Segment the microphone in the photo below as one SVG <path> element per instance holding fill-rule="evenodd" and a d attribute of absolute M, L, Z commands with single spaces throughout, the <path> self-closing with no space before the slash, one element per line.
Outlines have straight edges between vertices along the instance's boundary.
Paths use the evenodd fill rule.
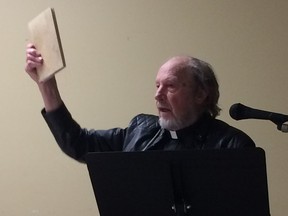
<path fill-rule="evenodd" d="M 248 119 L 252 119 L 269 120 L 276 124 L 277 125 L 277 129 L 282 131 L 283 132 L 288 132 L 288 124 L 283 124 L 286 122 L 288 123 L 288 115 L 281 114 L 252 108 L 244 105 L 240 103 L 236 103 L 231 106 L 229 110 L 229 113 L 232 118 L 236 120 Z"/>

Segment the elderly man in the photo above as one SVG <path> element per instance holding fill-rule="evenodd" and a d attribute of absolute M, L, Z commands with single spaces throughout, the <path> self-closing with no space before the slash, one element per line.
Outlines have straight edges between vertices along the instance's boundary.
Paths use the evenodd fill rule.
<path fill-rule="evenodd" d="M 205 62 L 195 58 L 187 56 L 178 56 L 170 59 L 160 67 L 156 79 L 156 86 L 157 88 L 155 96 L 156 104 L 159 112 L 159 116 L 143 114 L 138 115 L 132 119 L 128 127 L 124 128 L 115 128 L 107 130 L 89 130 L 82 128 L 72 117 L 62 100 L 59 93 L 55 77 L 43 83 L 37 82 L 37 73 L 36 68 L 44 64 L 41 55 L 33 45 L 29 44 L 26 49 L 26 65 L 25 70 L 38 85 L 44 102 L 45 107 L 41 112 L 61 149 L 68 155 L 81 162 L 85 162 L 85 156 L 88 152 L 99 151 L 135 151 L 158 150 L 178 150 L 201 149 L 213 149 L 255 147 L 255 144 L 250 137 L 241 131 L 216 118 L 220 111 L 218 104 L 219 93 L 218 84 L 214 73 L 211 67 Z"/>

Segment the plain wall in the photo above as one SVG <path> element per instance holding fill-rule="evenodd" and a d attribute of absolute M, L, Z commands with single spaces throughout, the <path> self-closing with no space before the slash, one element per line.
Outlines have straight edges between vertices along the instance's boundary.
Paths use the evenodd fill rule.
<path fill-rule="evenodd" d="M 0 0 L 1 17 L 0 21 L 1 65 L 0 94 L 1 102 L 0 147 L 0 216 L 14 216 L 49 215 L 60 216 L 97 215 L 98 212 L 86 166 L 69 158 L 61 152 L 40 114 L 43 104 L 37 87 L 24 71 L 25 59 L 25 47 L 28 40 L 27 23 L 47 7 L 54 7 L 57 15 L 67 67 L 56 76 L 63 99 L 76 120 L 84 127 L 89 128 L 106 129 L 114 127 L 125 127 L 134 115 L 140 113 L 156 113 L 154 98 L 156 72 L 161 64 L 172 55 L 188 54 L 207 61 L 213 65 L 219 81 L 221 97 L 219 103 L 222 108 L 221 119 L 249 134 L 266 153 L 271 215 L 282 216 L 287 214 L 288 186 L 288 151 L 287 134 L 278 131 L 275 124 L 269 121 L 253 120 L 235 121 L 229 117 L 228 110 L 233 103 L 240 102 L 251 107 L 288 114 L 287 91 L 288 93 L 288 48 L 288 1 L 284 0 L 158 0 L 83 0 L 79 1 L 57 0 L 46 1 L 26 0 Z"/>

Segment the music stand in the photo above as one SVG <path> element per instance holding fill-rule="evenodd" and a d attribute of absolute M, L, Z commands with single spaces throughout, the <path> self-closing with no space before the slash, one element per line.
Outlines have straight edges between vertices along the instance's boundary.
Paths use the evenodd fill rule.
<path fill-rule="evenodd" d="M 269 206 L 265 154 L 264 150 L 259 148 L 250 149 L 224 150 L 166 151 L 128 152 L 117 152 L 89 153 L 86 159 L 89 172 L 99 211 L 101 216 L 113 216 L 117 215 L 134 216 L 223 216 L 270 216 Z"/>

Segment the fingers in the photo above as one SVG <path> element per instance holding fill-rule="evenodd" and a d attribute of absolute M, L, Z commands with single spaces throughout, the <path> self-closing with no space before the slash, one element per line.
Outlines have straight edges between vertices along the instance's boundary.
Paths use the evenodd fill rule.
<path fill-rule="evenodd" d="M 43 63 L 43 59 L 40 53 L 38 53 L 36 48 L 33 44 L 29 43 L 26 47 L 26 64 L 25 68 L 26 72 L 33 72 L 35 71 L 37 67 L 41 66 Z"/>
<path fill-rule="evenodd" d="M 35 72 L 37 67 L 41 66 L 42 64 L 43 63 L 34 62 L 36 61 L 27 60 L 26 62 L 25 71 L 29 73 L 31 72 Z"/>
<path fill-rule="evenodd" d="M 35 46 L 33 44 L 29 43 L 26 48 L 26 53 L 27 61 L 30 57 L 30 59 L 33 58 L 31 59 L 35 58 L 36 62 L 38 57 L 40 61 L 42 61 L 41 54 L 37 52 L 37 50 Z"/>

